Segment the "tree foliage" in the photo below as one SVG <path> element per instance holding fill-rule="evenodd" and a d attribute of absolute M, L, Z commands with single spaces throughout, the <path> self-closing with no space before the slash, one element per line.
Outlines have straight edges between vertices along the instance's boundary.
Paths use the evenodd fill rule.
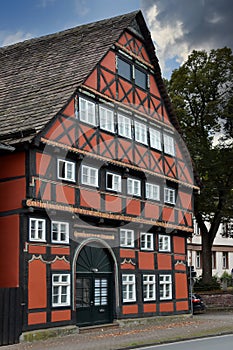
<path fill-rule="evenodd" d="M 167 82 L 167 88 L 182 130 L 184 139 L 187 145 L 196 169 L 201 179 L 202 186 L 200 195 L 195 197 L 195 213 L 196 219 L 202 232 L 203 274 L 203 280 L 210 283 L 212 270 L 211 263 L 211 248 L 218 229 L 219 225 L 223 218 L 232 217 L 233 203 L 233 115 L 233 57 L 231 49 L 227 47 L 215 50 L 211 50 L 208 54 L 206 51 L 193 51 L 186 62 L 178 69 L 174 71 L 169 82 Z M 206 226 L 205 220 L 210 220 L 210 228 Z"/>

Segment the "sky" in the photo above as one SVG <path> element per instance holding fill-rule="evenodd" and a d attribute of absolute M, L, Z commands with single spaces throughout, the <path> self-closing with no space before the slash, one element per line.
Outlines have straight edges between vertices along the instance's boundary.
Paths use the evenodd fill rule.
<path fill-rule="evenodd" d="M 152 35 L 163 76 L 169 79 L 173 69 L 177 68 L 185 61 L 192 50 L 207 50 L 220 48 L 226 46 L 233 48 L 233 0 L 3 0 L 0 4 L 0 46 L 10 45 L 16 42 L 57 32 L 83 24 L 141 9 Z"/>

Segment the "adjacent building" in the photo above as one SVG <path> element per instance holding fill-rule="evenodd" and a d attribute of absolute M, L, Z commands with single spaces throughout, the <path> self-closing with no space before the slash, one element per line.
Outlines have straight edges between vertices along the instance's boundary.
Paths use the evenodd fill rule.
<path fill-rule="evenodd" d="M 192 233 L 192 194 L 197 188 L 193 182 L 192 169 L 188 153 L 180 137 L 178 124 L 165 89 L 151 37 L 141 12 L 139 11 L 78 27 L 43 37 L 30 40 L 0 49 L 0 117 L 1 141 L 16 148 L 12 153 L 1 153 L 0 185 L 1 200 L 0 205 L 0 288 L 19 288 L 20 292 L 22 316 L 22 331 L 66 325 L 84 326 L 111 322 L 115 319 L 124 318 L 189 313 L 187 274 L 187 239 Z"/>
<path fill-rule="evenodd" d="M 225 272 L 231 275 L 233 267 L 233 224 L 232 219 L 221 223 L 212 247 L 212 275 L 221 278 L 224 272 Z M 194 235 L 188 239 L 188 263 L 190 266 L 194 266 L 198 277 L 202 275 L 202 256 L 201 233 L 200 229 L 194 220 Z M 207 221 L 207 227 L 209 224 Z"/>

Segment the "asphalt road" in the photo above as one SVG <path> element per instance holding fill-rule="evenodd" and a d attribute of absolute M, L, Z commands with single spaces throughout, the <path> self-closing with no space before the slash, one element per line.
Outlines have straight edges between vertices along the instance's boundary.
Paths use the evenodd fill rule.
<path fill-rule="evenodd" d="M 189 348 L 193 350 L 220 350 L 218 349 L 225 350 L 232 350 L 233 346 L 233 335 L 224 335 L 226 336 L 221 336 L 206 338 L 194 340 L 185 341 L 173 343 L 161 345 L 141 348 L 137 348 L 137 350 L 186 350 Z"/>

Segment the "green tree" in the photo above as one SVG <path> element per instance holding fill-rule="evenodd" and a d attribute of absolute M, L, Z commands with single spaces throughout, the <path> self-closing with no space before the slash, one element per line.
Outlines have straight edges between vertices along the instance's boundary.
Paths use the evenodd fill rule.
<path fill-rule="evenodd" d="M 173 72 L 170 81 L 166 82 L 167 88 L 180 124 L 183 135 L 201 182 L 201 190 L 200 195 L 195 194 L 194 207 L 194 213 L 202 234 L 203 280 L 206 284 L 211 282 L 212 274 L 212 267 L 211 248 L 220 224 L 223 218 L 232 217 L 233 203 L 233 144 L 232 139 L 233 129 L 233 57 L 231 49 L 226 47 L 216 50 L 212 50 L 208 53 L 204 51 L 193 51 L 184 64 L 178 69 Z M 207 219 L 210 223 L 210 227 L 205 224 Z M 219 136 L 216 142 L 217 135 Z"/>

